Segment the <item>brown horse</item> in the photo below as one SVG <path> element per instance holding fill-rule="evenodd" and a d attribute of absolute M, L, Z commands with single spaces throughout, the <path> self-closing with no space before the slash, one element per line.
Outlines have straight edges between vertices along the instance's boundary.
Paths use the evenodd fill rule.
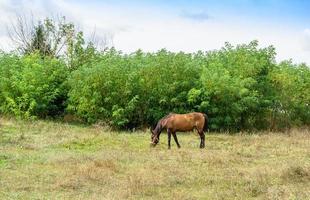
<path fill-rule="evenodd" d="M 200 136 L 201 140 L 200 144 L 200 148 L 204 148 L 205 146 L 205 136 L 204 131 L 207 130 L 208 126 L 208 119 L 207 115 L 203 113 L 193 112 L 194 113 L 182 114 L 177 114 L 171 113 L 168 115 L 159 120 L 156 126 L 153 130 L 151 129 L 152 136 L 151 137 L 151 146 L 154 146 L 153 147 L 157 145 L 159 141 L 160 135 L 163 129 L 166 129 L 168 134 L 168 149 L 172 148 L 171 147 L 171 134 L 172 134 L 175 141 L 179 149 L 180 147 L 176 134 L 177 131 L 182 132 L 191 131 L 194 129 L 198 130 L 197 131 Z"/>

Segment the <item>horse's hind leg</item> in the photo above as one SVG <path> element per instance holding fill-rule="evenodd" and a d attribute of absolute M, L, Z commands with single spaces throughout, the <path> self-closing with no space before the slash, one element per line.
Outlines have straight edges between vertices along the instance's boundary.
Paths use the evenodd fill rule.
<path fill-rule="evenodd" d="M 179 149 L 181 147 L 179 143 L 175 132 L 172 132 L 172 134 L 176 143 Z"/>
<path fill-rule="evenodd" d="M 203 131 L 200 131 L 199 133 L 201 140 L 200 144 L 200 148 L 205 148 L 205 135 Z"/>
<path fill-rule="evenodd" d="M 169 129 L 167 130 L 168 136 L 168 149 L 172 148 L 171 147 L 171 130 Z"/>

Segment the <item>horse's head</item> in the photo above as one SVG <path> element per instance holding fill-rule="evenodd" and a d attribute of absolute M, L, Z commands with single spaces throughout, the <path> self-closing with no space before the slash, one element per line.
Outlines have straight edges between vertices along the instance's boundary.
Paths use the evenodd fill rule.
<path fill-rule="evenodd" d="M 151 134 L 151 144 L 150 142 L 151 147 L 154 147 L 158 144 L 159 140 L 158 133 L 157 135 L 156 131 L 152 130 L 152 128 L 150 128 Z"/>

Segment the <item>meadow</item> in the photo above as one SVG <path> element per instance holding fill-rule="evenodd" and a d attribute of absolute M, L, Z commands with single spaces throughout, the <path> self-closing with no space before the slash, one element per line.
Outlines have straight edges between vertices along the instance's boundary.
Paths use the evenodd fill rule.
<path fill-rule="evenodd" d="M 195 133 L 188 133 L 178 134 L 181 149 L 177 149 L 173 141 L 171 150 L 167 150 L 167 134 L 162 134 L 160 144 L 154 148 L 149 148 L 150 134 L 148 130 L 131 132 L 117 132 L 100 125 L 83 125 L 43 120 L 29 121 L 6 118 L 0 118 L 0 199 L 7 199 L 308 199 L 310 195 L 310 129 L 294 129 L 284 132 L 273 133 L 265 131 L 253 134 L 242 132 L 233 134 L 212 132 L 206 134 L 206 149 L 199 149 L 199 136 Z"/>

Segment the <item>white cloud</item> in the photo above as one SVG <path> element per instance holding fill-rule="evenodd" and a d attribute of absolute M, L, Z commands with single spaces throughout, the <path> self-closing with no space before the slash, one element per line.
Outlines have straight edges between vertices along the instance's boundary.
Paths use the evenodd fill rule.
<path fill-rule="evenodd" d="M 310 29 L 305 29 L 303 33 L 303 37 L 301 42 L 302 42 L 303 51 L 304 50 L 310 52 Z"/>
<path fill-rule="evenodd" d="M 12 49 L 11 46 L 12 45 L 9 38 L 5 36 L 0 36 L 0 50 L 10 50 Z"/>
<path fill-rule="evenodd" d="M 113 35 L 114 46 L 119 49 L 125 52 L 131 52 L 140 48 L 146 51 L 155 51 L 162 48 L 166 48 L 172 51 L 182 51 L 191 52 L 199 50 L 207 51 L 221 48 L 226 40 L 232 44 L 247 43 L 256 38 L 262 46 L 274 45 L 278 51 L 277 60 L 293 58 L 295 62 L 306 62 L 310 65 L 310 38 L 309 29 L 303 31 L 287 25 L 283 26 L 266 22 L 254 22 L 247 19 L 241 20 L 240 19 L 217 17 L 214 13 L 198 12 L 191 12 L 187 11 L 187 17 L 184 16 L 184 11 L 180 10 L 169 10 L 158 7 L 147 5 L 134 6 L 109 3 L 99 3 L 77 2 L 70 0 L 49 0 L 45 1 L 33 0 L 24 0 L 16 6 L 15 0 L 0 0 L 0 12 L 2 16 L 0 23 L 4 25 L 6 16 L 12 18 L 16 10 L 27 11 L 32 11 L 34 15 L 40 18 L 54 14 L 65 15 L 70 20 L 76 23 L 86 33 L 91 33 L 95 28 L 97 35 L 102 36 L 107 35 Z M 0 39 L 0 48 L 8 42 L 3 36 Z M 0 36 L 3 31 L 3 26 L 0 27 Z M 195 23 L 193 19 L 199 20 L 199 23 Z M 213 17 L 208 21 L 210 15 Z"/>

